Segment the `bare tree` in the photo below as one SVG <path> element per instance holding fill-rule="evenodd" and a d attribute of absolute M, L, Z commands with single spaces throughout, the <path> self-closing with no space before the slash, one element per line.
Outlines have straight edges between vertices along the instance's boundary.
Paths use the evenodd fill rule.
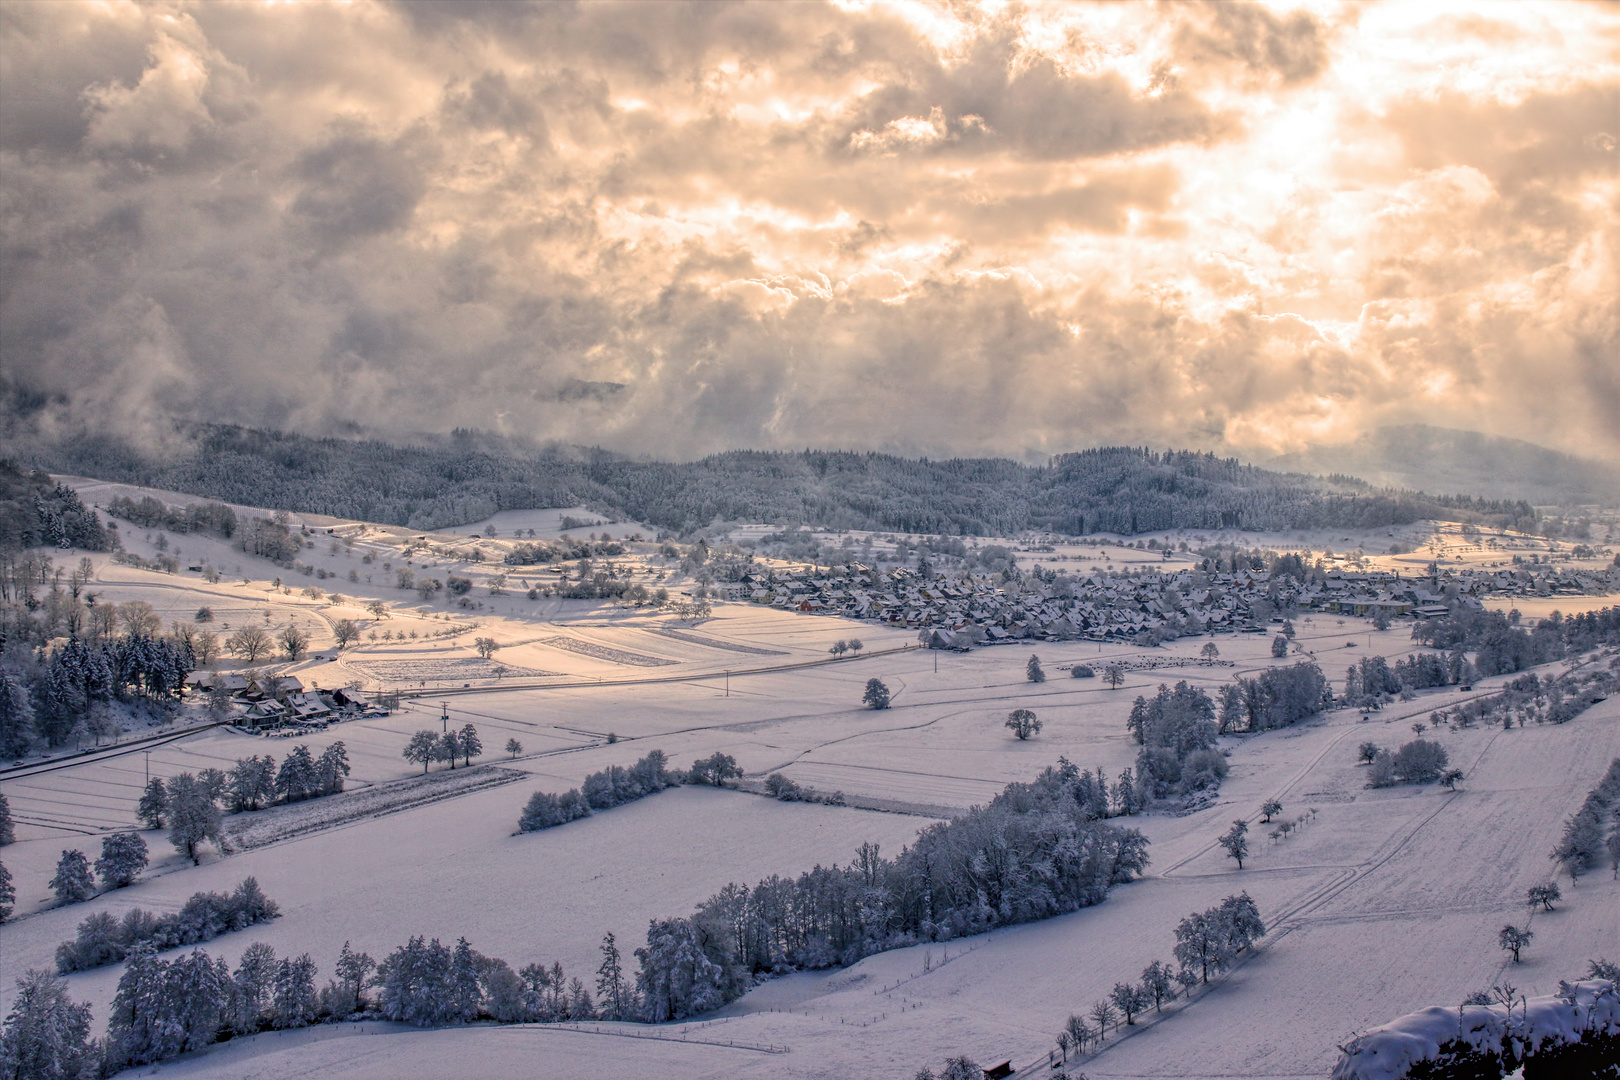
<path fill-rule="evenodd" d="M 303 659 L 309 644 L 309 636 L 302 630 L 294 624 L 289 624 L 277 634 L 277 639 L 289 661 L 297 661 Z"/>
<path fill-rule="evenodd" d="M 162 621 L 150 604 L 143 601 L 133 600 L 117 606 L 117 614 L 125 629 L 125 633 L 130 636 L 152 637 L 161 631 Z"/>
<path fill-rule="evenodd" d="M 358 639 L 360 634 L 359 628 L 352 620 L 344 619 L 334 624 L 333 631 L 337 646 L 341 650 Z"/>
<path fill-rule="evenodd" d="M 474 643 L 474 647 L 480 657 L 487 660 L 500 648 L 499 644 L 489 637 L 476 637 Z"/>
<path fill-rule="evenodd" d="M 260 658 L 268 655 L 272 647 L 271 637 L 259 626 L 245 626 L 233 632 L 226 640 L 225 647 L 233 654 L 238 656 L 249 663 L 257 662 Z"/>

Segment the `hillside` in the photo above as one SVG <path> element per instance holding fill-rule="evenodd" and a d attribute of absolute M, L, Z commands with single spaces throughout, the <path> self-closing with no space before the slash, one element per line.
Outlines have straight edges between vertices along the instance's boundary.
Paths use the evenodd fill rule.
<path fill-rule="evenodd" d="M 582 505 L 685 535 L 722 521 L 962 535 L 1012 535 L 1032 528 L 1075 534 L 1105 532 L 1131 534 L 1175 528 L 1270 530 L 1314 527 L 1373 527 L 1440 518 L 1527 529 L 1536 519 L 1531 505 L 1376 488 L 1351 478 L 1324 479 L 1275 472 L 1207 454 L 1114 446 L 1058 456 L 1042 467 L 1000 459 L 910 459 L 874 453 L 735 451 L 687 463 L 637 461 L 595 449 L 559 446 L 534 448 L 464 431 L 439 444 L 405 446 L 374 440 L 344 440 L 214 425 L 189 430 L 190 452 L 153 460 L 109 439 L 89 437 L 46 443 L 16 440 L 2 451 L 34 467 L 257 505 L 428 529 L 479 521 L 500 510 Z"/>
<path fill-rule="evenodd" d="M 1501 499 L 1523 499 L 1542 506 L 1554 502 L 1620 504 L 1620 470 L 1612 465 L 1568 455 L 1526 441 L 1425 425 L 1383 426 L 1349 443 L 1319 446 L 1264 462 L 1268 467 L 1290 471 L 1354 474 L 1374 484 L 1416 489 L 1475 493 Z"/>

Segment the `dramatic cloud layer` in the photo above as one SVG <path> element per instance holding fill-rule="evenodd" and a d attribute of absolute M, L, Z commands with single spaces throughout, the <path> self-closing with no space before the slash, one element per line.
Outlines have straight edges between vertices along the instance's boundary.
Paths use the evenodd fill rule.
<path fill-rule="evenodd" d="M 1620 455 L 1620 10 L 1560 2 L 1353 5 L 892 3 L 132 3 L 11 0 L 0 7 L 0 343 L 8 388 L 52 401 L 41 423 L 155 433 L 174 415 L 333 432 L 413 433 L 468 427 L 679 457 L 730 447 L 836 446 L 922 452 L 1036 454 L 1116 441 L 1277 451 L 1350 438 L 1372 423 L 1421 421 L 1519 436 L 1581 453 Z"/>

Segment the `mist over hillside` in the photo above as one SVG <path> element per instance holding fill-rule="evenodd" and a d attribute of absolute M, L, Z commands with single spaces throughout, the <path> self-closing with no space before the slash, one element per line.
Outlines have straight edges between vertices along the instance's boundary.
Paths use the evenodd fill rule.
<path fill-rule="evenodd" d="M 1538 505 L 1558 503 L 1620 503 L 1620 467 L 1554 451 L 1527 441 L 1425 425 L 1380 426 L 1347 444 L 1318 446 L 1261 463 L 1268 467 L 1287 471 L 1352 474 L 1376 485 L 1432 491 L 1463 492 L 1494 499 L 1525 500 Z"/>
<path fill-rule="evenodd" d="M 1535 524 L 1530 504 L 1379 489 L 1347 476 L 1328 479 L 1276 472 L 1207 454 L 1116 446 L 1060 455 L 1040 467 L 994 458 L 932 460 L 840 451 L 735 451 L 684 463 L 633 460 L 601 450 L 557 445 L 537 448 L 465 431 L 433 445 L 408 446 L 212 425 L 189 429 L 179 451 L 149 457 L 114 439 L 84 437 L 48 442 L 15 439 L 5 452 L 25 465 L 257 505 L 431 529 L 479 521 L 500 510 L 580 505 L 684 535 L 719 522 L 753 521 L 818 527 L 878 529 L 930 534 L 1010 535 L 1032 528 L 1074 534 L 1105 532 L 1131 534 L 1175 528 L 1274 529 L 1405 524 L 1435 516 L 1523 529 Z"/>

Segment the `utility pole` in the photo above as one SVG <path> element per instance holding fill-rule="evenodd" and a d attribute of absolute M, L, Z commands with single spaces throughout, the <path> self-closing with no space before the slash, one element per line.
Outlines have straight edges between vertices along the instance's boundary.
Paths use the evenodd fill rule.
<path fill-rule="evenodd" d="M 725 697 L 729 698 L 729 668 L 725 672 Z"/>
<path fill-rule="evenodd" d="M 441 716 L 442 729 L 444 733 L 447 733 L 448 714 L 447 703 L 442 701 L 441 706 L 442 711 Z"/>
<path fill-rule="evenodd" d="M 145 758 L 146 783 L 148 787 L 150 783 L 150 750 L 143 751 Z"/>

